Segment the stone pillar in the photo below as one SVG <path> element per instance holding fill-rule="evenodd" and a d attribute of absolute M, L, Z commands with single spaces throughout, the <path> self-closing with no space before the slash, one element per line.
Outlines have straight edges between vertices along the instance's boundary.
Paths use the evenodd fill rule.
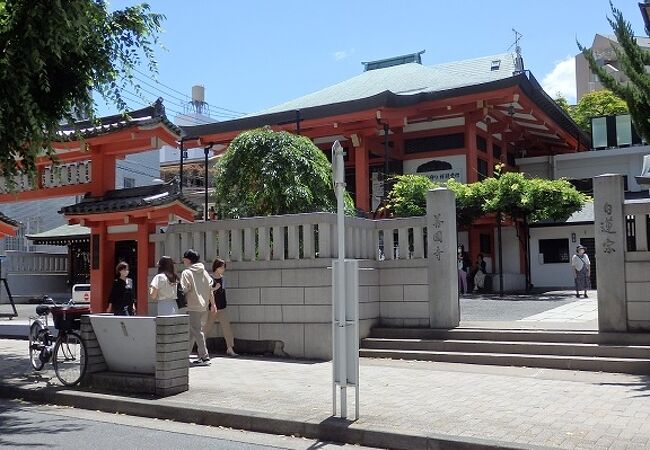
<path fill-rule="evenodd" d="M 95 334 L 89 316 L 85 315 L 81 317 L 80 335 L 84 342 L 86 347 L 87 366 L 85 375 L 81 382 L 81 386 L 88 386 L 92 384 L 92 374 L 107 371 L 107 366 L 102 351 Z"/>
<path fill-rule="evenodd" d="M 427 229 L 428 289 L 430 324 L 431 328 L 453 328 L 459 325 L 460 317 L 458 291 L 456 220 L 455 194 L 446 188 L 438 188 L 427 192 Z"/>
<path fill-rule="evenodd" d="M 162 316 L 156 317 L 156 358 L 155 381 L 155 394 L 160 397 L 168 396 L 189 390 L 189 363 L 187 350 L 189 343 L 189 316 L 184 315 Z"/>
<path fill-rule="evenodd" d="M 597 276 L 599 332 L 627 332 L 626 286 L 625 277 L 625 252 L 626 248 L 625 219 L 623 212 L 624 191 L 623 184 L 623 175 L 605 174 L 594 178 L 595 254 L 598 265 Z"/>

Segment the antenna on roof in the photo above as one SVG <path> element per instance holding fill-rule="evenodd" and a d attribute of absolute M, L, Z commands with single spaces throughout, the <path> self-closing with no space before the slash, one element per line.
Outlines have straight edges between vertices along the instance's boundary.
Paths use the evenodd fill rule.
<path fill-rule="evenodd" d="M 519 33 L 515 28 L 511 28 L 515 35 L 515 40 L 508 49 L 509 52 L 514 46 L 515 50 L 515 69 L 514 74 L 520 73 L 524 71 L 524 64 L 522 55 L 521 50 L 520 41 L 524 34 Z"/>

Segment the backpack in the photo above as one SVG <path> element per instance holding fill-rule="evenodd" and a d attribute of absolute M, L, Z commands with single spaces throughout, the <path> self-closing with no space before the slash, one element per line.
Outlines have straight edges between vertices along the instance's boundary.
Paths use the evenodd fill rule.
<path fill-rule="evenodd" d="M 180 280 L 177 284 L 177 296 L 176 301 L 178 309 L 184 308 L 187 307 L 187 302 L 186 297 L 181 285 Z"/>

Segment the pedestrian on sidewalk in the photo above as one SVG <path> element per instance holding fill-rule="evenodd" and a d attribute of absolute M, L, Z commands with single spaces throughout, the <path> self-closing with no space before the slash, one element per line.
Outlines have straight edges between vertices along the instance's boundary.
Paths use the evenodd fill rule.
<path fill-rule="evenodd" d="M 207 337 L 214 326 L 215 321 L 219 321 L 222 328 L 227 348 L 226 352 L 228 356 L 237 356 L 234 350 L 234 338 L 227 309 L 225 282 L 223 275 L 226 269 L 226 262 L 222 259 L 216 258 L 212 265 L 212 273 L 213 281 L 212 285 L 213 295 L 212 301 L 208 309 L 208 317 L 204 332 Z"/>
<path fill-rule="evenodd" d="M 203 263 L 199 262 L 200 256 L 194 249 L 188 249 L 183 256 L 183 263 L 186 267 L 181 274 L 181 285 L 186 297 L 187 303 L 187 307 L 182 309 L 181 312 L 187 312 L 189 316 L 190 335 L 189 348 L 190 354 L 196 342 L 198 354 L 198 359 L 193 363 L 196 365 L 210 365 L 210 360 L 206 345 L 205 335 L 203 329 L 206 320 L 207 310 L 212 294 L 212 280 Z"/>
<path fill-rule="evenodd" d="M 134 316 L 136 311 L 133 287 L 133 282 L 131 278 L 128 278 L 129 272 L 129 265 L 125 262 L 121 262 L 117 264 L 115 271 L 116 278 L 114 281 L 109 297 L 108 312 L 112 312 L 116 315 L 125 316 Z"/>
<path fill-rule="evenodd" d="M 461 244 L 458 248 L 458 257 L 457 255 L 458 271 L 459 294 L 464 294 L 468 292 L 468 284 L 467 279 L 468 275 L 467 271 L 469 266 L 468 258 L 464 250 L 464 246 Z"/>
<path fill-rule="evenodd" d="M 158 272 L 151 281 L 149 293 L 152 300 L 156 301 L 157 305 L 157 315 L 170 315 L 178 313 L 177 302 L 177 287 L 179 278 L 175 271 L 174 262 L 170 256 L 162 256 L 157 264 Z"/>
<path fill-rule="evenodd" d="M 476 270 L 473 277 L 474 283 L 474 292 L 481 292 L 484 288 L 486 273 L 486 263 L 482 254 L 480 253 L 477 255 Z"/>
<path fill-rule="evenodd" d="M 580 290 L 584 291 L 584 297 L 587 298 L 587 290 L 590 289 L 590 261 L 588 256 L 586 253 L 586 248 L 579 244 L 576 249 L 576 254 L 572 255 L 571 264 L 575 283 L 576 297 L 580 299 Z"/>

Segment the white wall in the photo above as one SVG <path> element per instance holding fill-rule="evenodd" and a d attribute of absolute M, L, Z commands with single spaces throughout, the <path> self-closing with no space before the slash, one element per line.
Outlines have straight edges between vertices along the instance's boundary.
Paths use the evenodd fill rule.
<path fill-rule="evenodd" d="M 574 282 L 571 270 L 570 263 L 552 263 L 544 264 L 542 255 L 539 252 L 539 240 L 544 239 L 568 239 L 569 243 L 569 252 L 572 255 L 581 238 L 594 238 L 594 225 L 574 225 L 572 226 L 562 226 L 538 228 L 531 228 L 530 232 L 531 236 L 530 243 L 531 277 L 531 282 L 537 287 L 574 287 Z M 571 242 L 571 237 L 572 233 L 576 233 L 576 242 Z M 588 255 L 592 258 L 594 255 Z"/>
<path fill-rule="evenodd" d="M 521 171 L 534 176 L 544 176 L 544 172 L 548 173 L 551 178 L 585 179 L 608 173 L 617 173 L 628 176 L 628 190 L 633 191 L 647 190 L 647 188 L 639 186 L 636 182 L 634 177 L 640 175 L 644 156 L 650 154 L 650 145 L 622 148 L 565 154 L 548 157 L 523 158 L 517 159 L 517 164 Z"/>
<path fill-rule="evenodd" d="M 127 155 L 125 159 L 116 161 L 116 180 L 115 185 L 117 190 L 124 187 L 124 178 L 126 177 L 135 179 L 135 186 L 142 186 L 152 184 L 153 180 L 160 177 L 160 151 L 157 149 L 150 151 Z"/>

